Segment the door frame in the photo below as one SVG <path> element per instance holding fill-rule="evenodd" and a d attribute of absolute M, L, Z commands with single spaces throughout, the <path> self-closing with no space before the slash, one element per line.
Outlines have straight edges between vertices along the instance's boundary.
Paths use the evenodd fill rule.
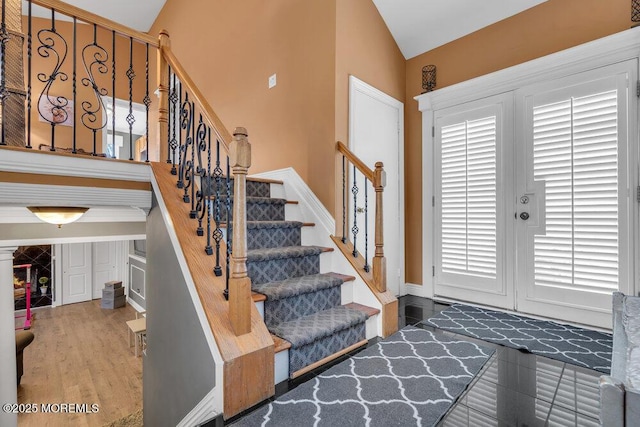
<path fill-rule="evenodd" d="M 423 224 L 422 243 L 422 263 L 423 267 L 422 286 L 413 286 L 409 289 L 411 294 L 426 297 L 433 297 L 434 283 L 431 266 L 434 266 L 433 240 L 434 222 L 434 210 L 432 206 L 434 170 L 434 139 L 431 130 L 434 126 L 434 111 L 499 94 L 514 91 L 520 88 L 545 81 L 558 79 L 631 59 L 639 60 L 640 54 L 640 40 L 637 36 L 637 29 L 630 29 L 599 39 L 498 71 L 415 97 L 419 104 L 418 108 L 422 115 L 422 220 Z M 638 221 L 638 202 L 630 203 L 630 217 L 634 228 L 630 239 L 635 243 L 631 256 L 635 257 L 640 246 L 640 239 Z M 630 115 L 630 139 L 636 143 L 640 140 L 638 126 L 638 116 L 636 107 L 636 115 Z M 640 265 L 635 265 L 633 285 L 630 293 L 636 294 L 640 288 Z M 638 163 L 637 156 L 632 160 Z M 636 184 L 640 184 L 636 175 Z M 634 87 L 637 82 L 630 82 Z M 635 98 L 636 106 L 639 98 Z"/>
<path fill-rule="evenodd" d="M 406 295 L 405 256 L 405 221 L 404 214 L 405 210 L 404 155 L 404 104 L 400 101 L 359 79 L 353 75 L 349 75 L 349 129 L 349 148 L 353 149 L 352 140 L 352 136 L 355 130 L 356 105 L 353 101 L 357 94 L 366 95 L 377 101 L 397 110 L 398 115 L 398 202 L 400 215 L 399 218 L 399 231 L 398 254 L 399 277 L 398 296 Z M 385 256 L 387 259 L 391 255 L 385 247 Z M 386 231 L 387 225 L 384 226 Z"/>

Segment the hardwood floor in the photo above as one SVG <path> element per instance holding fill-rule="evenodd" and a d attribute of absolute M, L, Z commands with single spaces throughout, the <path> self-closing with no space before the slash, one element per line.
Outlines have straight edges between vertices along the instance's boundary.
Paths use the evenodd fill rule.
<path fill-rule="evenodd" d="M 25 404 L 38 403 L 38 414 L 20 414 L 18 418 L 19 427 L 42 426 L 101 426 L 142 408 L 142 357 L 135 358 L 133 347 L 128 347 L 128 330 L 125 322 L 135 318 L 135 310 L 129 306 L 113 310 L 100 309 L 100 300 L 53 308 L 37 309 L 31 330 L 35 336 L 34 342 L 24 351 L 24 372 L 18 392 L 18 402 Z M 87 404 L 90 412 L 92 403 L 99 405 L 99 412 L 92 413 L 42 413 L 40 404 L 58 404 L 62 403 Z"/>

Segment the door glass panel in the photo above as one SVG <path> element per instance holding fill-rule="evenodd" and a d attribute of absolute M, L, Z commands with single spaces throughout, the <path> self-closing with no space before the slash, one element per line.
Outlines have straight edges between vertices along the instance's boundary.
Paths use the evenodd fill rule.
<path fill-rule="evenodd" d="M 533 146 L 534 180 L 546 181 L 546 234 L 534 238 L 534 280 L 536 285 L 592 290 L 618 290 L 618 165 L 617 91 L 613 90 L 534 107 L 533 116 Z"/>
<path fill-rule="evenodd" d="M 476 120 L 458 123 L 442 127 L 441 140 L 441 265 L 443 273 L 467 274 L 479 277 L 495 279 L 497 262 L 496 231 L 496 117 L 492 116 Z"/>

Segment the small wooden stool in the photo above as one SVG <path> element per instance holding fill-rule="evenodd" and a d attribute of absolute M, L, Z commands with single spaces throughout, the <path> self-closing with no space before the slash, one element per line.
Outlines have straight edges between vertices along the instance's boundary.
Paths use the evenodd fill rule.
<path fill-rule="evenodd" d="M 146 319 L 147 318 L 143 317 L 138 319 L 127 321 L 126 323 L 129 329 L 129 347 L 135 344 L 135 356 L 138 357 L 138 350 L 139 346 L 142 350 L 143 341 L 143 337 L 146 333 Z M 134 339 L 132 343 L 132 338 Z"/>

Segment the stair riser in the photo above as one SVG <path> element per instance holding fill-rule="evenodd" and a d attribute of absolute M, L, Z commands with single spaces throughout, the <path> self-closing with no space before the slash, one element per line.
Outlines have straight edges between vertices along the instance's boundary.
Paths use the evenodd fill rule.
<path fill-rule="evenodd" d="M 339 306 L 341 303 L 341 295 L 340 286 L 303 294 L 272 301 L 266 299 L 264 309 L 264 319 L 267 326 L 269 328 L 279 323 L 289 321 L 304 316 L 310 315 L 320 311 Z"/>
<path fill-rule="evenodd" d="M 285 205 L 268 203 L 260 203 L 252 201 L 247 201 L 247 221 L 285 221 Z M 225 199 L 221 199 L 220 204 L 220 222 L 227 222 L 227 216 Z M 215 201 L 212 201 L 211 210 L 211 214 L 212 218 L 215 218 Z M 233 202 L 230 209 L 233 210 Z"/>
<path fill-rule="evenodd" d="M 343 330 L 337 332 L 332 335 L 313 342 L 298 348 L 291 348 L 289 351 L 290 371 L 290 375 L 299 370 L 316 362 L 334 354 L 365 339 L 366 335 L 365 321 Z"/>
<path fill-rule="evenodd" d="M 270 184 L 262 182 L 246 181 L 246 192 L 247 197 L 264 197 L 268 198 L 271 197 Z M 220 183 L 220 187 L 217 189 L 220 195 L 222 196 L 226 195 L 226 179 L 221 179 Z M 214 197 L 216 194 L 216 183 L 213 179 L 210 194 Z M 234 182 L 232 178 L 229 183 L 231 195 L 233 194 Z"/>
<path fill-rule="evenodd" d="M 319 274 L 320 265 L 319 255 L 310 255 L 301 257 L 291 258 L 287 258 L 272 260 L 247 262 L 248 274 L 253 284 L 259 284 L 285 280 L 289 278 L 315 274 Z"/>
<path fill-rule="evenodd" d="M 300 228 L 274 228 L 270 229 L 247 229 L 247 244 L 249 250 L 279 247 L 297 246 L 301 246 L 301 232 Z"/>

